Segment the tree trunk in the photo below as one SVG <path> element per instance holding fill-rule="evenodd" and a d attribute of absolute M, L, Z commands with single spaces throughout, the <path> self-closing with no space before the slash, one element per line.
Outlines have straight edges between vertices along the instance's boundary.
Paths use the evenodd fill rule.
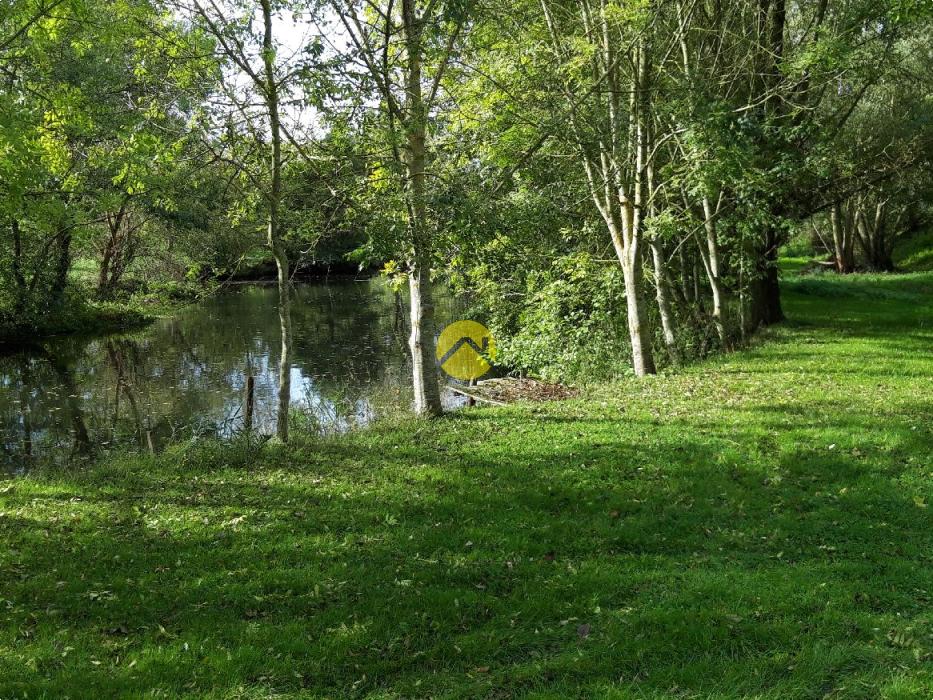
<path fill-rule="evenodd" d="M 648 60 L 646 47 L 643 42 L 637 50 L 637 71 L 634 88 L 636 142 L 635 151 L 633 201 L 629 202 L 623 198 L 623 234 L 625 238 L 625 260 L 623 264 L 623 274 L 626 286 L 628 321 L 633 359 L 633 368 L 636 376 L 640 377 L 656 373 L 645 304 L 642 293 L 643 263 L 641 249 L 641 243 L 643 239 L 642 220 L 646 207 L 644 186 L 648 164 Z"/>
<path fill-rule="evenodd" d="M 670 279 L 667 264 L 663 243 L 657 235 L 652 235 L 648 242 L 651 251 L 653 267 L 657 302 L 661 321 L 663 341 L 671 361 L 677 366 L 680 360 L 677 344 L 674 316 L 671 309 L 671 295 L 675 293 L 675 288 Z M 649 202 L 648 207 L 649 216 L 656 216 L 655 198 L 658 194 L 655 184 L 653 161 L 649 158 L 645 168 Z"/>
<path fill-rule="evenodd" d="M 279 302 L 278 309 L 281 342 L 278 372 L 278 396 L 276 430 L 276 437 L 283 442 L 287 442 L 289 437 L 288 421 L 290 404 L 291 374 L 291 341 L 290 286 L 288 261 L 280 240 L 273 252 L 276 261 Z M 275 227 L 270 221 L 270 231 Z"/>
<path fill-rule="evenodd" d="M 403 0 L 402 9 L 407 60 L 406 85 L 408 115 L 407 124 L 407 162 L 409 178 L 408 195 L 409 230 L 413 247 L 413 252 L 409 276 L 411 327 L 410 345 L 414 394 L 414 411 L 420 416 L 436 416 L 442 413 L 439 388 L 435 366 L 436 344 L 432 282 L 430 278 L 431 236 L 427 228 L 425 188 L 426 142 L 426 115 L 422 89 L 422 26 L 416 15 L 415 0 Z"/>
<path fill-rule="evenodd" d="M 855 215 L 855 233 L 869 268 L 875 271 L 883 272 L 894 271 L 894 266 L 887 234 L 885 202 L 877 203 L 873 222 L 869 221 L 863 209 L 859 206 Z"/>
<path fill-rule="evenodd" d="M 762 325 L 772 325 L 785 319 L 781 303 L 778 266 L 777 261 L 779 236 L 772 226 L 765 231 L 763 245 L 756 251 L 754 277 L 749 282 L 749 324 L 752 329 Z"/>
<path fill-rule="evenodd" d="M 775 123 L 785 116 L 785 103 L 779 88 L 783 79 L 781 64 L 784 56 L 784 36 L 786 20 L 786 0 L 758 0 L 758 25 L 757 29 L 759 50 L 756 60 L 761 67 L 757 70 L 761 92 L 766 95 L 765 104 L 766 118 Z M 760 325 L 769 325 L 785 320 L 781 304 L 777 258 L 781 237 L 774 225 L 768 225 L 759 244 L 753 249 L 754 261 L 748 285 L 749 295 L 749 325 L 752 330 Z M 782 212 L 781 202 L 771 204 L 771 214 L 777 216 Z"/>
<path fill-rule="evenodd" d="M 122 277 L 136 256 L 136 235 L 139 225 L 133 225 L 128 213 L 123 220 L 123 225 L 116 239 L 115 254 L 110 266 L 110 275 L 107 289 L 112 290 L 118 287 L 122 280 Z"/>
<path fill-rule="evenodd" d="M 834 251 L 834 259 L 837 272 L 844 274 L 852 273 L 855 267 L 854 260 L 854 243 L 851 217 L 844 214 L 840 205 L 836 203 L 831 207 L 830 214 Z"/>
<path fill-rule="evenodd" d="M 272 9 L 270 0 L 261 0 L 264 24 L 263 45 L 263 58 L 265 73 L 265 99 L 268 112 L 272 144 L 271 165 L 271 184 L 268 199 L 268 216 L 267 241 L 276 263 L 279 300 L 278 309 L 281 338 L 278 381 L 278 398 L 276 436 L 281 442 L 287 442 L 289 437 L 288 419 L 290 403 L 291 371 L 291 328 L 289 263 L 286 251 L 281 239 L 279 213 L 282 196 L 281 176 L 282 172 L 281 131 L 278 90 L 275 74 L 275 55 L 272 24 Z"/>
<path fill-rule="evenodd" d="M 682 295 L 686 303 L 690 303 L 696 300 L 692 297 L 693 285 L 692 287 L 691 276 L 692 266 L 688 264 L 686 253 L 686 245 L 682 242 L 678 247 L 679 254 Z"/>
<path fill-rule="evenodd" d="M 649 243 L 651 249 L 654 272 L 657 302 L 662 325 L 662 330 L 665 346 L 674 364 L 679 364 L 679 355 L 676 342 L 676 337 L 673 314 L 671 308 L 667 275 L 664 264 L 664 254 L 659 240 L 652 238 Z"/>
<path fill-rule="evenodd" d="M 605 71 L 606 91 L 606 132 L 593 144 L 576 111 L 578 106 L 573 87 L 563 83 L 564 95 L 568 103 L 570 127 L 576 140 L 591 196 L 608 229 L 623 272 L 626 295 L 628 323 L 634 374 L 639 377 L 656 373 L 642 288 L 643 267 L 641 244 L 643 238 L 642 223 L 646 202 L 644 183 L 650 159 L 647 148 L 649 118 L 648 61 L 644 38 L 636 50 L 636 73 L 631 79 L 631 89 L 623 89 L 605 5 L 598 17 L 600 23 L 602 64 L 597 63 L 596 72 Z M 546 2 L 542 0 L 541 7 L 555 51 L 562 53 L 563 40 Z M 621 117 L 621 97 L 627 94 L 632 117 L 628 121 Z M 585 7 L 583 21 L 588 34 L 592 31 Z"/>
<path fill-rule="evenodd" d="M 13 240 L 12 272 L 14 284 L 14 294 L 13 311 L 18 323 L 25 310 L 26 302 L 27 286 L 25 276 L 23 270 L 23 257 L 21 231 L 19 222 L 15 217 L 11 221 L 11 229 Z"/>
<path fill-rule="evenodd" d="M 64 299 L 64 295 L 68 280 L 68 274 L 70 270 L 72 261 L 71 256 L 71 250 L 72 236 L 69 228 L 60 234 L 58 255 L 54 273 L 50 288 L 50 300 L 52 307 L 59 307 L 62 303 Z"/>
<path fill-rule="evenodd" d="M 253 425 L 253 420 L 255 401 L 255 377 L 250 373 L 246 378 L 246 383 L 244 403 L 244 421 L 243 425 L 244 431 L 248 433 L 252 431 Z"/>
<path fill-rule="evenodd" d="M 427 266 L 415 263 L 409 274 L 409 280 L 411 307 L 411 333 L 409 344 L 412 357 L 412 364 L 414 395 L 414 410 L 418 415 L 427 416 L 439 415 L 442 411 L 438 381 L 435 369 L 434 306 L 432 296 L 432 287 Z"/>
<path fill-rule="evenodd" d="M 628 261 L 623 267 L 623 274 L 626 290 L 628 323 L 632 352 L 633 371 L 638 378 L 657 373 L 650 344 L 650 338 L 646 338 L 648 325 L 642 290 L 642 266 Z"/>
<path fill-rule="evenodd" d="M 632 355 L 632 367 L 637 378 L 657 373 L 651 346 L 651 339 L 647 332 L 648 326 L 646 308 L 642 290 L 643 270 L 640 249 L 635 241 L 631 241 L 623 249 L 621 245 L 616 246 L 622 269 L 626 295 L 627 317 Z"/>
<path fill-rule="evenodd" d="M 106 298 L 109 294 L 110 265 L 113 254 L 113 235 L 111 233 L 104 245 L 104 249 L 99 269 L 97 288 L 97 294 L 101 299 Z"/>
<path fill-rule="evenodd" d="M 113 285 L 111 274 L 111 267 L 118 252 L 119 242 L 124 217 L 126 210 L 126 200 L 124 199 L 119 210 L 115 213 L 106 215 L 108 236 L 104 246 L 99 271 L 97 289 L 97 293 L 100 298 L 106 298 L 110 295 Z"/>
<path fill-rule="evenodd" d="M 702 301 L 700 292 L 699 279 L 700 279 L 699 264 L 695 258 L 693 264 L 691 278 L 692 283 L 691 294 L 691 301 L 702 308 Z"/>
<path fill-rule="evenodd" d="M 708 196 L 703 196 L 702 201 L 704 217 L 704 226 L 706 234 L 706 252 L 701 250 L 702 260 L 709 280 L 712 296 L 713 308 L 712 312 L 714 323 L 720 342 L 726 344 L 726 325 L 724 317 L 724 307 L 720 265 L 716 216 Z"/>

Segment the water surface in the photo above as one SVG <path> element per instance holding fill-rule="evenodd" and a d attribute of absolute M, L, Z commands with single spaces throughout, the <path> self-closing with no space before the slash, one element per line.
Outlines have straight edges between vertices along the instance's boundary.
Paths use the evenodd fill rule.
<path fill-rule="evenodd" d="M 93 338 L 61 338 L 44 343 L 42 349 L 0 356 L 0 471 L 21 472 L 37 460 L 61 462 L 118 448 L 158 450 L 169 442 L 211 435 L 226 437 L 243 430 L 248 376 L 255 378 L 253 431 L 274 433 L 277 395 L 277 368 L 281 343 L 275 286 L 246 285 L 230 288 L 182 310 L 173 318 L 160 320 L 140 332 Z M 409 333 L 407 295 L 394 293 L 381 279 L 298 285 L 292 307 L 293 329 L 291 384 L 292 420 L 314 431 L 343 431 L 369 422 L 381 414 L 410 408 L 412 397 L 407 337 Z M 437 309 L 438 323 L 443 324 L 457 317 L 455 301 L 441 297 Z M 449 392 L 443 399 L 449 408 L 459 401 Z"/>

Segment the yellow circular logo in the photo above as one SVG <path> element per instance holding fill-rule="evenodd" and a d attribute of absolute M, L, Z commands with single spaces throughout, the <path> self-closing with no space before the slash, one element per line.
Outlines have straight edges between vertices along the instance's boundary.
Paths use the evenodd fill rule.
<path fill-rule="evenodd" d="M 436 357 L 443 371 L 452 378 L 465 381 L 478 379 L 487 373 L 491 368 L 490 360 L 495 359 L 495 343 L 489 330 L 480 323 L 469 320 L 455 322 L 445 327 L 439 336 L 436 349 Z"/>

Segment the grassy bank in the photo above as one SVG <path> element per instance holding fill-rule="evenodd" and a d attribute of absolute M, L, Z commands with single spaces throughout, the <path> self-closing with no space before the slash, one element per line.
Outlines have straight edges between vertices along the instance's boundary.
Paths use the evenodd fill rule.
<path fill-rule="evenodd" d="M 915 271 L 933 271 L 933 230 L 929 230 L 899 244 L 893 252 L 893 259 L 899 269 Z"/>
<path fill-rule="evenodd" d="M 181 446 L 158 458 L 125 458 L 82 470 L 0 483 L 0 697 L 381 698 L 930 698 L 933 694 L 933 319 L 933 273 L 914 275 L 792 281 L 787 286 L 788 323 L 762 334 L 751 349 L 696 365 L 679 374 L 606 386 L 568 403 L 471 410 L 434 422 L 385 423 L 356 434 L 284 448 Z"/>
<path fill-rule="evenodd" d="M 170 315 L 181 307 L 195 300 L 205 290 L 192 285 L 163 285 L 129 294 L 120 294 L 115 299 L 106 301 L 96 300 L 92 289 L 83 286 L 71 289 L 59 309 L 18 315 L 14 316 L 0 307 L 0 346 L 15 346 L 55 336 L 66 335 L 98 335 L 135 329 L 145 326 L 160 316 Z"/>
<path fill-rule="evenodd" d="M 87 302 L 77 299 L 74 303 L 68 303 L 59 311 L 41 315 L 41 319 L 35 319 L 19 317 L 0 320 L 0 346 L 15 346 L 54 336 L 65 335 L 94 335 L 138 328 L 152 322 L 156 315 L 149 310 L 133 304 L 109 302 Z"/>

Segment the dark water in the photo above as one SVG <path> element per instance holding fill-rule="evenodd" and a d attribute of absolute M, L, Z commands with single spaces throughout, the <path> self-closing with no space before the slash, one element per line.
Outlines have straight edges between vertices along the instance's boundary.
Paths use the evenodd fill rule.
<path fill-rule="evenodd" d="M 281 340 L 277 312 L 277 292 L 273 286 L 240 286 L 211 297 L 137 333 L 86 339 L 64 338 L 45 343 L 43 349 L 0 357 L 0 472 L 20 473 L 39 460 L 61 463 L 118 448 L 160 449 L 169 442 L 210 435 L 228 437 L 243 429 L 247 376 L 255 377 L 254 430 L 259 433 L 274 433 L 277 395 L 277 367 Z M 343 431 L 369 422 L 380 415 L 410 408 L 412 397 L 407 337 L 409 332 L 406 294 L 396 295 L 384 282 L 372 281 L 298 285 L 293 306 L 293 342 L 291 380 L 292 420 L 320 432 Z M 455 302 L 441 298 L 437 311 L 439 326 L 456 318 Z M 449 408 L 458 402 L 449 392 L 444 399 Z"/>

